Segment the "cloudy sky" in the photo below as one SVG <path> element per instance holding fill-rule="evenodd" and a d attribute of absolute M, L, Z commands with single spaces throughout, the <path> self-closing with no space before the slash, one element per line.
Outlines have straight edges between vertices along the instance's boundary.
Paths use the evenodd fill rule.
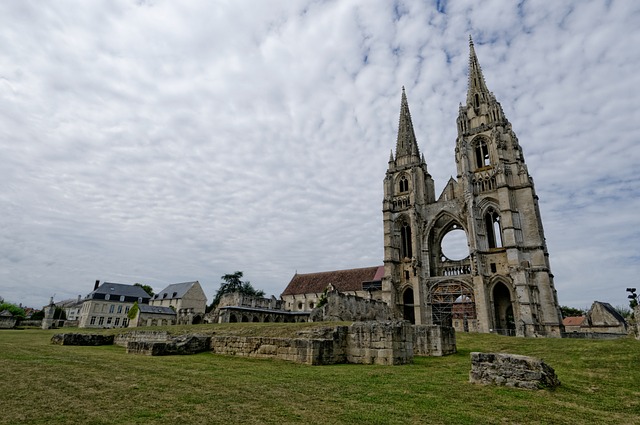
<path fill-rule="evenodd" d="M 296 271 L 303 273 L 382 264 L 382 182 L 396 135 L 402 85 L 406 88 L 418 140 L 440 193 L 449 176 L 455 175 L 454 148 L 458 105 L 466 99 L 469 34 L 473 38 L 489 89 L 495 93 L 518 137 L 537 190 L 560 304 L 586 308 L 594 299 L 625 306 L 627 286 L 640 286 L 640 146 L 637 133 L 639 123 L 640 3 L 632 1 L 390 1 L 386 0 L 296 1 L 215 1 L 112 0 L 106 1 L 0 1 L 0 297 L 33 306 L 89 293 L 95 280 L 149 284 L 157 291 L 171 283 L 199 279 L 211 300 L 223 274 L 242 270 L 255 287 L 279 296 Z"/>

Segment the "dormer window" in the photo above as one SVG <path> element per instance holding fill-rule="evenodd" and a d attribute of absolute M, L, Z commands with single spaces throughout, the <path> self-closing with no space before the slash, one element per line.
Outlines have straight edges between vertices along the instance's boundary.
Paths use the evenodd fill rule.
<path fill-rule="evenodd" d="M 163 293 L 163 299 L 167 297 L 168 294 L 167 293 Z"/>
<path fill-rule="evenodd" d="M 177 292 L 173 292 L 173 293 L 172 297 L 175 298 L 177 297 Z"/>

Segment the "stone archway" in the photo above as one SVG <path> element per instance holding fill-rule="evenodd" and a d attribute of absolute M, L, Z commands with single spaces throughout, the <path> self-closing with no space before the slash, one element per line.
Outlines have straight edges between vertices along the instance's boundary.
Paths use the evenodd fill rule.
<path fill-rule="evenodd" d="M 504 335 L 515 335 L 515 323 L 510 291 L 504 283 L 498 282 L 494 287 L 492 292 L 493 298 L 493 305 L 495 332 Z"/>
<path fill-rule="evenodd" d="M 411 324 L 415 324 L 414 293 L 413 288 L 406 288 L 403 294 L 403 319 L 408 320 Z"/>
<path fill-rule="evenodd" d="M 235 314 L 230 314 L 229 318 L 229 322 L 231 323 L 235 323 L 239 321 L 238 320 Z"/>

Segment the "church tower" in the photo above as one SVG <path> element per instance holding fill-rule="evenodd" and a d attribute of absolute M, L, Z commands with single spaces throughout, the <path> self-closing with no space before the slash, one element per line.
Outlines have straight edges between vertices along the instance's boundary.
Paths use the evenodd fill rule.
<path fill-rule="evenodd" d="M 428 173 L 424 157 L 420 157 L 405 93 L 403 88 L 396 154 L 390 160 L 384 183 L 383 219 L 385 244 L 383 297 L 395 310 L 397 315 L 420 324 L 438 324 L 454 326 L 458 331 L 489 332 L 525 336 L 542 335 L 560 337 L 561 318 L 533 181 L 528 172 L 518 140 L 494 95 L 487 88 L 473 45 L 470 39 L 469 76 L 466 103 L 459 108 L 455 154 L 457 177 L 450 179 L 439 198 L 435 200 L 433 180 Z"/>

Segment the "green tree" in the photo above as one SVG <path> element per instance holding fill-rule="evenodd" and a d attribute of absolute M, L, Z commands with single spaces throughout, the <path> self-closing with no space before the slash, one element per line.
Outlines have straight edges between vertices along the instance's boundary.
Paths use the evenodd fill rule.
<path fill-rule="evenodd" d="M 154 296 L 154 292 L 152 287 L 148 285 L 144 285 L 140 283 L 135 283 L 134 286 L 136 286 L 141 287 L 144 291 L 148 293 L 150 297 L 152 297 Z"/>
<path fill-rule="evenodd" d="M 3 301 L 0 305 L 0 312 L 4 310 L 8 310 L 14 316 L 25 318 L 25 310 L 20 307 L 14 304 L 6 302 Z"/>
<path fill-rule="evenodd" d="M 216 293 L 212 302 L 207 308 L 207 312 L 211 311 L 216 308 L 219 303 L 222 296 L 229 293 L 238 292 L 244 295 L 259 297 L 264 297 L 265 294 L 263 290 L 256 290 L 249 281 L 242 281 L 243 273 L 242 271 L 237 271 L 233 273 L 221 276 L 222 282 L 221 281 L 220 286 Z"/>
<path fill-rule="evenodd" d="M 560 306 L 560 308 L 563 318 L 575 316 L 581 316 L 585 315 L 585 311 L 581 309 L 565 306 Z"/>

